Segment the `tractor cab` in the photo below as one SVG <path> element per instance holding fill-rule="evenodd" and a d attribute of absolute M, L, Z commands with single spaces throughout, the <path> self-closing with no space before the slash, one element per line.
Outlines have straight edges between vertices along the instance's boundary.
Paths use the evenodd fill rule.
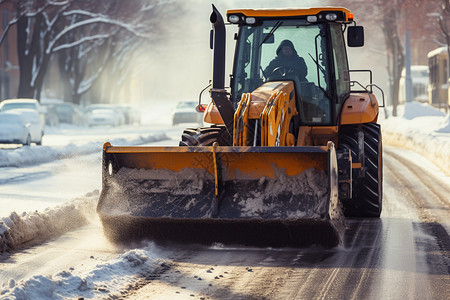
<path fill-rule="evenodd" d="M 343 102 L 348 97 L 350 90 L 349 70 L 343 34 L 347 27 L 353 20 L 350 12 L 343 8 L 327 8 L 285 10 L 281 11 L 273 10 L 233 10 L 227 12 L 228 22 L 239 25 L 231 85 L 231 95 L 230 99 L 235 107 L 241 99 L 243 94 L 252 92 L 262 85 L 268 82 L 289 81 L 293 82 L 295 89 L 295 96 L 299 113 L 300 124 L 312 126 L 321 125 L 335 125 Z"/>

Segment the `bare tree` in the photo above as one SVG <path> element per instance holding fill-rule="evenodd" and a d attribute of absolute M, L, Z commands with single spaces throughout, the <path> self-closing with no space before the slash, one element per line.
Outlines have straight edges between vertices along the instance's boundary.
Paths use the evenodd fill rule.
<path fill-rule="evenodd" d="M 359 20 L 363 20 L 368 26 L 366 27 L 376 26 L 381 28 L 383 34 L 387 60 L 387 70 L 389 75 L 393 109 L 393 116 L 397 115 L 398 95 L 401 73 L 404 66 L 404 38 L 406 29 L 411 32 L 411 41 L 414 46 L 415 52 L 421 57 L 421 61 L 426 61 L 426 53 L 431 50 L 431 41 L 437 32 L 429 26 L 430 20 L 426 12 L 433 11 L 437 6 L 436 1 L 447 2 L 449 0 L 434 0 L 430 1 L 424 0 L 375 0 L 362 2 L 344 1 L 338 4 L 347 6 L 353 10 L 358 11 Z M 337 2 L 332 0 L 331 2 Z"/>
<path fill-rule="evenodd" d="M 123 79 L 128 73 L 130 56 L 142 42 L 154 36 L 167 1 L 137 2 L 132 5 L 127 2 L 114 0 L 105 4 L 92 1 L 84 1 L 89 4 L 86 8 L 69 11 L 64 14 L 71 17 L 71 22 L 76 24 L 85 19 L 94 16 L 118 20 L 133 26 L 134 31 L 118 26 L 113 26 L 109 24 L 97 23 L 82 27 L 72 31 L 69 35 L 65 34 L 66 44 L 54 49 L 61 52 L 60 59 L 60 68 L 70 85 L 72 102 L 79 103 L 82 95 L 89 91 L 95 84 L 99 85 L 99 78 L 107 71 L 106 81 L 108 88 L 97 87 L 97 90 L 101 89 L 100 96 L 104 98 L 102 102 L 110 102 L 110 95 L 115 87 L 123 83 Z"/>
<path fill-rule="evenodd" d="M 50 28 L 58 23 L 61 11 L 69 4 L 65 1 L 56 1 L 52 4 L 46 1 L 26 1 L 22 0 L 16 1 L 9 1 L 7 0 L 2 3 L 8 3 L 13 5 L 16 11 L 16 15 L 8 24 L 1 36 L 0 41 L 1 43 L 8 33 L 10 28 L 15 25 L 17 30 L 17 44 L 20 73 L 18 96 L 21 97 L 38 98 L 44 77 L 50 57 L 50 53 L 46 49 L 51 37 Z"/>
<path fill-rule="evenodd" d="M 392 101 L 393 109 L 392 115 L 397 116 L 398 97 L 400 80 L 405 61 L 404 52 L 399 34 L 398 25 L 397 21 L 399 17 L 395 1 L 390 2 L 385 0 L 379 0 L 385 9 L 385 12 L 381 27 L 384 34 L 385 41 L 389 62 L 390 69 L 388 71 L 392 80 L 392 93 L 393 97 Z"/>

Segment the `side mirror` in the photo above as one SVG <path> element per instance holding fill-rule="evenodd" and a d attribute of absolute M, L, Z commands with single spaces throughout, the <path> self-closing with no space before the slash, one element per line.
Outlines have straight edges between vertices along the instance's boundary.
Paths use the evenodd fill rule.
<path fill-rule="evenodd" d="M 364 46 L 364 30 L 363 26 L 351 26 L 347 28 L 347 42 L 349 47 L 360 47 Z"/>

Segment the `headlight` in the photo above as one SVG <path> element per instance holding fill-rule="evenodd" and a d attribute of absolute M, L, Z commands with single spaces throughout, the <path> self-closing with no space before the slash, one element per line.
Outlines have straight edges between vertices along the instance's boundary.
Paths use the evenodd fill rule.
<path fill-rule="evenodd" d="M 311 23 L 317 22 L 317 16 L 307 16 L 307 21 Z"/>
<path fill-rule="evenodd" d="M 253 24 L 255 24 L 256 20 L 254 17 L 247 17 L 246 19 L 246 23 L 250 25 Z"/>
<path fill-rule="evenodd" d="M 229 22 L 232 23 L 238 23 L 240 19 L 239 16 L 235 15 L 230 15 L 228 18 Z"/>
<path fill-rule="evenodd" d="M 335 21 L 337 18 L 337 14 L 333 13 L 329 13 L 325 15 L 326 20 L 331 21 Z"/>

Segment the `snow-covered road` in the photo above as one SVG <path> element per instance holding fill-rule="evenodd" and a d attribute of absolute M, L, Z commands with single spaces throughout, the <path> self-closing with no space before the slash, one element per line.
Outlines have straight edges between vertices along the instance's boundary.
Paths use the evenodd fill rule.
<path fill-rule="evenodd" d="M 385 182 L 383 214 L 381 220 L 350 220 L 343 246 L 333 249 L 267 249 L 231 248 L 219 245 L 189 249 L 174 245 L 155 245 L 150 242 L 140 245 L 114 245 L 105 240 L 93 209 L 100 189 L 100 150 L 103 142 L 109 141 L 116 145 L 131 144 L 176 145 L 185 125 L 170 127 L 167 122 L 136 127 L 86 129 L 82 132 L 68 128 L 49 130 L 42 147 L 35 147 L 0 150 L 0 216 L 4 223 L 0 230 L 1 237 L 14 219 L 21 219 L 20 226 L 21 232 L 15 237 L 29 243 L 21 244 L 26 250 L 0 255 L 0 296 L 8 299 L 39 298 L 57 299 L 121 297 L 133 299 L 202 298 L 320 298 L 329 295 L 346 298 L 445 298 L 448 280 L 449 218 L 449 176 L 444 167 L 450 158 L 450 119 L 441 113 L 423 115 L 424 109 L 415 105 L 406 108 L 403 117 L 382 120 L 385 139 Z M 75 222 L 69 226 L 70 232 L 57 238 L 58 229 L 44 238 L 54 237 L 42 244 L 40 239 L 33 240 L 33 234 L 45 232 L 48 219 L 56 220 L 62 216 L 70 216 Z M 388 147 L 388 143 L 397 145 L 403 141 L 413 141 L 405 146 L 427 154 L 428 159 L 409 151 Z M 438 155 L 438 166 L 432 166 L 434 153 Z M 12 211 L 18 212 L 14 217 L 9 217 Z M 84 213 L 70 215 L 77 210 Z"/>
<path fill-rule="evenodd" d="M 6 146 L 4 150 L 0 150 L 0 167 L 2 171 L 0 175 L 0 216 L 4 216 L 13 211 L 20 213 L 24 211 L 42 210 L 66 202 L 71 199 L 82 196 L 88 192 L 101 188 L 101 151 L 103 143 L 108 141 L 116 145 L 137 145 L 157 143 L 170 140 L 170 136 L 177 139 L 181 136 L 182 127 L 176 127 L 163 131 L 158 124 L 141 126 L 126 126 L 114 128 L 91 128 L 66 126 L 62 128 L 49 128 L 43 140 L 43 146 L 35 146 L 11 149 Z"/>
<path fill-rule="evenodd" d="M 431 165 L 429 161 L 405 150 L 385 146 L 385 174 L 384 209 L 381 219 L 367 220 L 359 219 L 348 220 L 343 245 L 332 249 L 313 247 L 298 249 L 282 249 L 233 247 L 217 244 L 209 247 L 170 244 L 160 245 L 145 241 L 139 245 L 123 245 L 111 244 L 105 240 L 99 223 L 95 221 L 62 237 L 11 255 L 3 263 L 0 274 L 17 280 L 9 280 L 4 287 L 6 295 L 20 299 L 23 295 L 32 298 L 67 299 L 80 298 L 101 299 L 106 298 L 139 299 L 313 299 L 333 297 L 347 299 L 446 299 L 448 292 L 448 254 L 449 198 L 445 196 L 450 194 L 449 178 L 444 176 L 434 167 L 427 173 Z M 430 182 L 423 182 L 423 175 L 429 176 Z M 439 189 L 428 188 L 434 184 L 440 185 Z"/>

